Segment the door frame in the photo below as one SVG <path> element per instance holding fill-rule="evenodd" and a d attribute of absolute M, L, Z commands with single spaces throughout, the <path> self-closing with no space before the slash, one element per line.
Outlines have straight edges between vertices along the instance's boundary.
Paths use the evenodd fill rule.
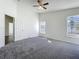
<path fill-rule="evenodd" d="M 15 40 L 15 17 L 5 14 L 4 17 L 8 16 L 13 18 L 13 43 Z M 6 20 L 6 19 L 5 18 L 5 20 Z M 4 24 L 5 24 L 5 23 L 4 22 Z"/>

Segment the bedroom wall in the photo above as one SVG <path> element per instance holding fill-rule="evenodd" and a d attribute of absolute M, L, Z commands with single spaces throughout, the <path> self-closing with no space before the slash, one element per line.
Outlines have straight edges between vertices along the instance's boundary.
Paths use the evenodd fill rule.
<path fill-rule="evenodd" d="M 4 46 L 5 40 L 4 41 L 5 37 L 4 38 L 5 34 L 5 16 L 4 15 L 6 14 L 12 16 L 16 18 L 16 9 L 17 5 L 16 7 L 16 1 L 14 0 L 0 0 L 0 47 Z"/>
<path fill-rule="evenodd" d="M 17 0 L 0 0 L 0 48 L 4 46 L 5 44 L 5 16 L 4 15 L 6 14 L 15 18 L 15 41 L 30 37 L 38 36 L 38 30 L 39 32 L 38 27 L 38 17 L 37 13 L 33 12 L 33 9 L 31 8 L 29 2 L 28 4 L 29 0 L 28 1 L 26 0 L 27 1 L 24 0 L 20 2 L 17 2 Z"/>
<path fill-rule="evenodd" d="M 32 4 L 30 1 L 31 0 L 20 0 L 18 3 L 17 15 L 16 26 L 16 33 L 15 31 L 16 35 L 15 33 L 15 39 L 16 41 L 19 40 L 30 37 L 33 37 L 38 36 L 38 31 L 39 33 L 38 26 L 39 26 L 38 23 L 38 14 L 34 12 Z"/>
<path fill-rule="evenodd" d="M 66 33 L 66 28 L 67 30 L 66 26 L 67 26 L 66 20 L 68 16 L 79 15 L 79 8 L 74 8 L 70 9 L 62 10 L 59 11 L 51 12 L 40 14 L 40 23 L 42 21 L 46 21 L 46 34 L 41 34 L 40 32 L 40 35 L 48 37 L 54 39 L 64 41 L 73 43 L 78 44 L 79 44 L 79 39 L 73 38 L 68 37 Z"/>

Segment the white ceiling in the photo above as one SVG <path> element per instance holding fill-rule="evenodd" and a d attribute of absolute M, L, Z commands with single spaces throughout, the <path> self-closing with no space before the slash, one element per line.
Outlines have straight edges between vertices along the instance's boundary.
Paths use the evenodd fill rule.
<path fill-rule="evenodd" d="M 41 10 L 35 7 L 33 7 L 33 5 L 37 4 L 36 1 L 38 0 L 29 0 L 32 2 L 32 7 L 35 8 L 35 9 L 37 12 L 41 12 L 48 11 L 46 12 L 59 10 L 65 9 L 77 7 L 79 7 L 79 0 L 44 0 L 44 2 L 49 2 L 49 5 L 45 7 L 47 7 L 47 10 Z"/>

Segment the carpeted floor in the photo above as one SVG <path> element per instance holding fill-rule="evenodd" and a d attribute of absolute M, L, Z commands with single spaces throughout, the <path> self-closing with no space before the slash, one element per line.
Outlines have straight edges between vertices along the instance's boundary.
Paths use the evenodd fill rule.
<path fill-rule="evenodd" d="M 79 59 L 79 46 L 77 45 L 71 44 L 64 42 L 53 40 L 52 43 L 49 43 L 47 38 L 41 37 L 35 37 L 33 38 L 29 38 L 24 40 L 18 41 L 14 43 L 9 44 L 4 47 L 0 49 L 0 59 Z"/>

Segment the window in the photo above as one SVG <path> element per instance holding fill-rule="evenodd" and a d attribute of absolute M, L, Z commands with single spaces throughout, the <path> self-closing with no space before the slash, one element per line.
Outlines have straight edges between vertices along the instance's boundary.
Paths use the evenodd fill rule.
<path fill-rule="evenodd" d="M 79 38 L 79 16 L 78 15 L 76 16 L 69 16 L 67 19 L 67 33 L 69 37 Z"/>
<path fill-rule="evenodd" d="M 40 32 L 41 34 L 45 34 L 46 33 L 45 28 L 46 30 L 45 26 L 46 28 L 46 22 L 44 21 L 40 21 Z"/>

